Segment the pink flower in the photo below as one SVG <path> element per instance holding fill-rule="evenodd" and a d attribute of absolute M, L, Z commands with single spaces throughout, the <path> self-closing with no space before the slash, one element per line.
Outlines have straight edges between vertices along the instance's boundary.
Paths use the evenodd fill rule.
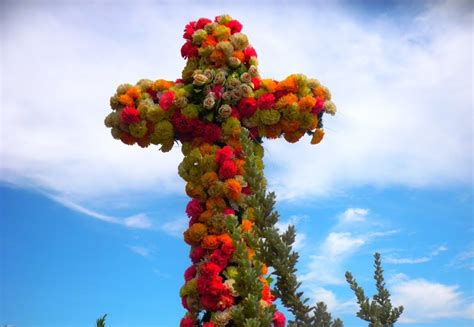
<path fill-rule="evenodd" d="M 311 112 L 314 114 L 319 114 L 322 110 L 323 112 L 324 104 L 324 99 L 321 97 L 317 97 L 316 99 L 316 103 Z"/>
<path fill-rule="evenodd" d="M 245 60 L 246 61 L 247 61 L 252 57 L 257 57 L 257 55 L 256 50 L 252 47 L 248 47 L 244 50 Z"/>
<path fill-rule="evenodd" d="M 184 38 L 190 40 L 192 39 L 192 36 L 195 31 L 194 27 L 196 23 L 197 22 L 193 21 L 189 23 L 185 26 L 183 37 Z"/>
<path fill-rule="evenodd" d="M 274 313 L 273 322 L 273 327 L 285 327 L 286 318 L 285 317 L 281 312 L 277 311 Z"/>
<path fill-rule="evenodd" d="M 235 214 L 235 210 L 231 208 L 226 208 L 223 210 L 223 214 L 226 215 L 233 215 Z"/>
<path fill-rule="evenodd" d="M 173 103 L 175 96 L 174 92 L 170 91 L 166 91 L 161 95 L 159 103 L 162 109 L 166 111 L 169 110 L 169 109 Z"/>

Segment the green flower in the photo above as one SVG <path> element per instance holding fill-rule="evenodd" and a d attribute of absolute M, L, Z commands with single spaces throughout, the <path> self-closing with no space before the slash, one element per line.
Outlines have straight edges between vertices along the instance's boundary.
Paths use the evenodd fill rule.
<path fill-rule="evenodd" d="M 192 43 L 196 45 L 199 45 L 204 41 L 208 34 L 207 33 L 204 29 L 199 29 L 194 32 L 192 36 Z"/>
<path fill-rule="evenodd" d="M 129 130 L 131 135 L 136 138 L 142 138 L 147 132 L 146 121 L 142 121 L 137 123 L 131 124 L 129 126 Z"/>
<path fill-rule="evenodd" d="M 271 109 L 272 110 L 260 110 L 260 121 L 266 125 L 271 125 L 275 124 L 279 122 L 281 116 L 279 111 Z"/>

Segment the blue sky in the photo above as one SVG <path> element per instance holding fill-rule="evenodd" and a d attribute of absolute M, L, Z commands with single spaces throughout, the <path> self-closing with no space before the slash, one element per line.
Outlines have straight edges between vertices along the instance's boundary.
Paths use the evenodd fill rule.
<path fill-rule="evenodd" d="M 348 269 L 372 295 L 372 254 L 381 251 L 386 280 L 396 304 L 403 304 L 407 310 L 399 322 L 408 326 L 470 326 L 474 317 L 474 246 L 472 158 L 472 5 L 467 1 L 409 2 L 405 1 L 265 2 L 150 2 L 113 2 L 3 1 L 1 13 L 2 50 L 0 168 L 0 324 L 14 326 L 91 326 L 100 314 L 109 313 L 111 326 L 176 326 L 183 312 L 178 294 L 184 269 L 189 265 L 188 248 L 180 237 L 186 223 L 184 209 L 187 199 L 176 168 L 182 157 L 178 148 L 164 155 L 155 150 L 128 147 L 112 139 L 102 121 L 109 111 L 108 99 L 119 83 L 137 81 L 142 77 L 176 79 L 185 63 L 179 55 L 183 26 L 190 20 L 227 13 L 240 20 L 248 37 L 259 54 L 261 76 L 279 79 L 297 71 L 318 79 L 330 88 L 339 113 L 325 120 L 326 138 L 319 146 L 309 146 L 309 138 L 291 145 L 281 141 L 264 143 L 268 186 L 278 194 L 282 230 L 289 223 L 297 225 L 297 248 L 301 255 L 299 270 L 306 294 L 314 301 L 325 300 L 332 312 L 350 326 L 367 325 L 355 317 L 356 308 L 353 295 L 343 279 Z"/>

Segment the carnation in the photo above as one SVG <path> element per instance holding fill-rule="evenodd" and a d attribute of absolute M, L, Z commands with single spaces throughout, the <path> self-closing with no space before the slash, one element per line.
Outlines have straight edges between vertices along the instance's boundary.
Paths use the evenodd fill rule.
<path fill-rule="evenodd" d="M 193 318 L 189 317 L 183 317 L 180 323 L 180 327 L 194 327 L 196 326 L 195 321 Z"/>
<path fill-rule="evenodd" d="M 274 106 L 275 102 L 275 97 L 273 94 L 269 93 L 264 93 L 259 97 L 257 102 L 258 104 L 259 109 L 263 109 L 265 110 L 270 109 Z"/>
<path fill-rule="evenodd" d="M 212 123 L 205 125 L 203 137 L 205 142 L 212 144 L 220 140 L 221 136 L 221 128 L 217 125 Z"/>
<path fill-rule="evenodd" d="M 219 177 L 224 180 L 227 179 L 232 178 L 236 175 L 238 170 L 236 166 L 232 160 L 225 160 L 222 164 L 219 169 Z"/>
<path fill-rule="evenodd" d="M 193 34 L 195 30 L 195 28 L 194 27 L 196 22 L 194 21 L 193 21 L 189 23 L 185 26 L 183 37 L 184 38 L 190 40 L 191 40 Z"/>
<path fill-rule="evenodd" d="M 175 98 L 175 93 L 171 91 L 166 91 L 168 92 L 165 92 L 161 95 L 159 103 L 161 108 L 166 111 L 169 109 L 170 109 L 171 105 L 172 105 Z"/>
<path fill-rule="evenodd" d="M 246 61 L 249 61 L 251 57 L 257 57 L 257 55 L 256 50 L 252 47 L 247 47 L 244 51 L 244 53 Z"/>
<path fill-rule="evenodd" d="M 131 124 L 136 123 L 140 121 L 140 116 L 139 112 L 136 108 L 129 106 L 127 107 L 126 107 L 121 111 L 120 116 L 121 120 L 126 124 Z"/>
<path fill-rule="evenodd" d="M 205 256 L 207 251 L 203 248 L 199 246 L 194 248 L 193 249 L 190 254 L 190 259 L 191 259 L 193 263 L 197 263 Z"/>
<path fill-rule="evenodd" d="M 193 199 L 187 204 L 186 209 L 186 214 L 191 218 L 199 217 L 204 210 L 200 202 L 196 199 Z"/>
<path fill-rule="evenodd" d="M 234 155 L 234 153 L 233 149 L 229 146 L 225 146 L 220 149 L 217 150 L 216 153 L 215 159 L 216 163 L 220 165 L 221 164 L 226 160 L 227 160 L 231 159 Z"/>
<path fill-rule="evenodd" d="M 243 26 L 242 25 L 239 21 L 235 20 L 232 20 L 225 25 L 230 28 L 231 32 L 231 34 L 238 33 L 242 30 Z"/>
<path fill-rule="evenodd" d="M 274 313 L 273 322 L 273 327 L 285 327 L 286 318 L 285 317 L 281 312 L 277 311 Z"/>
<path fill-rule="evenodd" d="M 212 22 L 210 19 L 205 18 L 201 18 L 196 22 L 195 27 L 197 29 L 203 29 L 205 26 L 206 25 Z"/>
<path fill-rule="evenodd" d="M 257 108 L 257 103 L 255 99 L 253 98 L 244 98 L 240 100 L 238 104 L 238 108 L 239 112 L 243 118 L 247 118 L 252 116 L 255 112 Z"/>
<path fill-rule="evenodd" d="M 190 58 L 197 57 L 198 55 L 198 47 L 194 45 L 189 41 L 188 40 L 181 48 L 181 54 L 183 58 Z"/>

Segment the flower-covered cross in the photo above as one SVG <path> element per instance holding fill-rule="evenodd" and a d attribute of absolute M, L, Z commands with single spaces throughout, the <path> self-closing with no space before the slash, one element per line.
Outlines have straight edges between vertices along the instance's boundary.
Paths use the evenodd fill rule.
<path fill-rule="evenodd" d="M 181 47 L 181 55 L 188 60 L 180 78 L 175 81 L 141 79 L 135 86 L 128 84 L 120 85 L 110 102 L 113 111 L 105 119 L 106 126 L 111 128 L 112 136 L 126 144 L 147 147 L 151 144 L 160 146 L 160 151 L 167 152 L 178 142 L 182 144 L 182 150 L 185 156 L 179 167 L 179 174 L 186 182 L 186 192 L 192 199 L 187 206 L 186 212 L 190 218 L 189 227 L 184 234 L 184 240 L 192 246 L 190 256 L 193 263 L 185 272 L 185 284 L 181 290 L 183 305 L 188 311 L 180 326 L 224 326 L 233 322 L 233 314 L 244 299 L 233 287 L 240 270 L 234 259 L 236 243 L 226 221 L 230 219 L 237 219 L 239 234 L 252 233 L 255 220 L 253 208 L 248 205 L 247 200 L 254 192 L 248 182 L 246 171 L 246 156 L 242 142 L 243 130 L 247 130 L 257 153 L 258 168 L 263 169 L 261 161 L 264 152 L 259 145 L 263 138 L 275 139 L 281 137 L 293 144 L 306 134 L 312 135 L 311 144 L 318 144 L 323 137 L 322 120 L 324 112 L 334 115 L 336 111 L 329 90 L 314 79 L 310 79 L 301 74 L 290 75 L 282 81 L 261 78 L 257 68 L 257 54 L 245 34 L 241 33 L 242 25 L 226 14 L 212 20 L 201 18 L 186 25 L 184 33 L 185 44 Z M 262 291 L 258 295 L 263 309 L 271 306 L 274 299 L 268 282 L 264 277 L 267 272 L 266 264 L 262 261 Z M 273 317 L 273 326 L 284 326 L 284 316 L 277 311 Z M 248 243 L 248 259 L 253 262 L 255 253 Z"/>

